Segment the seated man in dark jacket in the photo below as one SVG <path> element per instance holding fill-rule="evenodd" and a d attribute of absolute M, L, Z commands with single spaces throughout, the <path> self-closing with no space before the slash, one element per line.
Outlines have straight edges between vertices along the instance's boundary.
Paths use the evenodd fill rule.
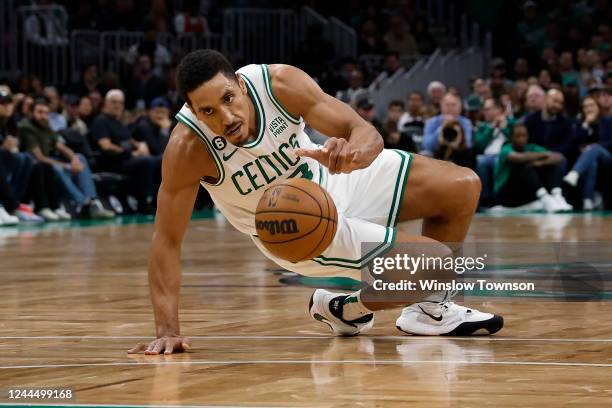
<path fill-rule="evenodd" d="M 99 170 L 113 172 L 129 176 L 131 181 L 131 189 L 138 202 L 138 213 L 153 213 L 151 203 L 155 194 L 154 187 L 154 176 L 159 170 L 160 160 L 152 156 L 146 143 L 132 139 L 130 131 L 121 121 L 124 111 L 125 98 L 123 92 L 117 89 L 112 89 L 106 93 L 103 112 L 92 122 L 91 133 L 103 155 L 98 159 Z"/>
<path fill-rule="evenodd" d="M 545 108 L 541 111 L 532 113 L 526 117 L 524 123 L 528 130 L 530 141 L 547 149 L 562 154 L 565 159 L 568 163 L 572 163 L 576 158 L 578 152 L 573 123 L 563 112 L 564 106 L 564 97 L 562 93 L 556 89 L 552 89 L 547 92 L 545 102 Z"/>

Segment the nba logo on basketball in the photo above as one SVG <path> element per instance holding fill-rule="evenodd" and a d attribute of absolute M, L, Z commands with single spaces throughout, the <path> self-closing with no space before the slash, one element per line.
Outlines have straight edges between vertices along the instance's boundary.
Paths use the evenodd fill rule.
<path fill-rule="evenodd" d="M 278 188 L 274 188 L 276 189 L 273 189 L 270 195 L 268 202 L 268 206 L 271 207 L 276 207 L 276 205 L 280 196 L 282 189 Z"/>

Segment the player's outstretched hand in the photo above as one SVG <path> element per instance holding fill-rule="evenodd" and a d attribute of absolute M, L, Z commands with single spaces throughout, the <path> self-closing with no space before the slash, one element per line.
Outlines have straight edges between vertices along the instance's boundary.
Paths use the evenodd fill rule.
<path fill-rule="evenodd" d="M 138 354 L 144 352 L 145 355 L 157 355 L 162 353 L 166 355 L 176 352 L 183 352 L 190 349 L 190 342 L 188 338 L 177 336 L 163 336 L 151 342 L 147 345 L 146 343 L 140 343 L 128 351 L 128 354 Z"/>
<path fill-rule="evenodd" d="M 371 162 L 361 150 L 355 148 L 345 139 L 332 137 L 327 140 L 322 148 L 318 149 L 307 149 L 299 148 L 295 150 L 295 155 L 313 158 L 328 168 L 331 174 L 348 173 L 354 170 L 360 169 L 369 166 Z"/>

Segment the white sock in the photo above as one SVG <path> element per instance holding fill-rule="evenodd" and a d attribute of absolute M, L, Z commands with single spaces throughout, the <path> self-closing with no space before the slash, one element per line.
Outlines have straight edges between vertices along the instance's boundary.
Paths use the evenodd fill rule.
<path fill-rule="evenodd" d="M 366 307 L 363 303 L 361 299 L 361 290 L 360 290 L 346 297 L 343 303 L 343 309 L 342 318 L 348 321 L 356 320 L 365 315 L 370 314 L 373 312 Z"/>
<path fill-rule="evenodd" d="M 577 186 L 580 175 L 579 173 L 573 170 L 572 169 L 563 179 L 564 181 L 570 185 L 574 187 Z"/>

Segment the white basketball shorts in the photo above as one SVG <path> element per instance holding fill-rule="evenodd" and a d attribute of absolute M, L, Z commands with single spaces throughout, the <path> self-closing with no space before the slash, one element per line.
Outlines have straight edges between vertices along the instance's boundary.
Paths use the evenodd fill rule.
<path fill-rule="evenodd" d="M 252 238 L 257 247 L 270 259 L 285 269 L 307 276 L 344 276 L 359 279 L 361 271 L 372 259 L 388 251 L 394 245 L 397 224 L 413 156 L 403 151 L 385 149 L 369 167 L 346 174 L 331 175 L 324 166 L 320 184 L 329 192 L 335 203 L 338 213 L 338 225 L 335 237 L 329 247 L 319 256 L 311 260 L 294 263 L 278 258 L 267 251 L 255 235 Z M 362 254 L 362 242 L 377 243 L 372 249 Z"/>

